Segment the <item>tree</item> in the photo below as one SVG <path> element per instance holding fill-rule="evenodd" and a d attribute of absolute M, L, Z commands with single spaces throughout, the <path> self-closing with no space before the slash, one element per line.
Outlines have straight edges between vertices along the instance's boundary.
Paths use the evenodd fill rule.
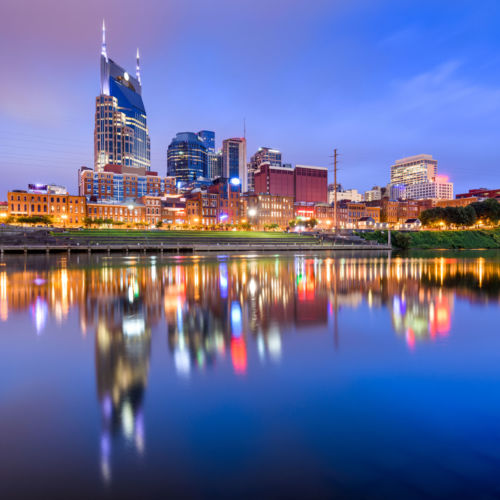
<path fill-rule="evenodd" d="M 157 221 L 156 226 L 157 228 L 161 228 L 163 226 L 163 222 L 162 220 L 158 220 L 158 223 Z"/>
<path fill-rule="evenodd" d="M 296 220 L 292 220 L 290 221 L 289 222 L 289 227 L 293 229 L 297 226 L 297 222 Z"/>
<path fill-rule="evenodd" d="M 318 220 L 314 218 L 312 218 L 305 221 L 305 227 L 307 228 L 314 229 L 314 227 L 318 224 Z"/>
<path fill-rule="evenodd" d="M 411 242 L 411 238 L 409 234 L 408 233 L 398 232 L 393 232 L 391 236 L 391 241 L 392 245 L 398 248 L 403 249 L 408 249 L 410 246 Z"/>
<path fill-rule="evenodd" d="M 52 223 L 52 217 L 47 215 L 36 215 L 32 216 L 18 216 L 16 222 L 23 224 L 42 224 L 47 226 Z"/>

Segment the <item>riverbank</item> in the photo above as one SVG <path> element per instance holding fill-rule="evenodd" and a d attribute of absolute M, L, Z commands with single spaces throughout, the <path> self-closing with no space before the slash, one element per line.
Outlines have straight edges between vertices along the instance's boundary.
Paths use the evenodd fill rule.
<path fill-rule="evenodd" d="M 485 230 L 442 231 L 423 231 L 405 232 L 391 231 L 391 237 L 392 244 L 396 248 L 427 249 L 500 249 L 500 227 L 499 229 Z M 375 231 L 373 232 L 360 234 L 366 241 L 376 241 L 384 244 L 387 240 L 387 231 Z M 407 246 L 404 244 L 407 239 Z"/>
<path fill-rule="evenodd" d="M 302 251 L 317 250 L 388 250 L 387 245 L 365 240 L 356 236 L 349 237 L 341 236 L 328 239 L 294 233 L 265 232 L 201 231 L 169 231 L 159 230 L 155 231 L 119 230 L 78 230 L 56 231 L 43 229 L 25 230 L 0 231 L 0 253 L 58 253 L 62 252 L 91 253 L 101 252 L 118 253 L 140 252 L 145 253 L 169 253 L 188 254 L 208 252 Z"/>

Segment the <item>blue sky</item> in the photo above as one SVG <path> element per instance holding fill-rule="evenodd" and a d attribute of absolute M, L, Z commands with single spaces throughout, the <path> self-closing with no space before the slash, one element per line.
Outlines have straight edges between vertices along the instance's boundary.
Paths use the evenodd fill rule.
<path fill-rule="evenodd" d="M 3 180 L 0 195 L 3 199 L 8 189 L 24 188 L 28 182 L 57 182 L 77 191 L 77 167 L 93 164 L 94 100 L 99 88 L 100 25 L 104 16 L 107 24 L 108 55 L 133 72 L 137 45 L 141 49 L 143 90 L 152 144 L 152 168 L 163 175 L 166 171 L 166 148 L 177 131 L 214 129 L 218 145 L 226 137 L 242 135 L 246 118 L 249 157 L 260 145 L 280 148 L 285 162 L 328 166 L 334 146 L 339 149 L 341 159 L 339 181 L 347 188 L 365 189 L 388 183 L 391 161 L 410 154 L 429 153 L 439 160 L 439 172 L 450 175 L 457 193 L 478 186 L 500 187 L 500 145 L 500 1 L 288 0 L 135 1 L 3 0 L 0 5 L 0 44 L 4 69 L 0 82 L 0 165 Z"/>

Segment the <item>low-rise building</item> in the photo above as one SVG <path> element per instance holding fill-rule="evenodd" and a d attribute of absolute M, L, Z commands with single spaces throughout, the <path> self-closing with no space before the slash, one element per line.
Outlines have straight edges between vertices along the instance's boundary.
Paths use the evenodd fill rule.
<path fill-rule="evenodd" d="M 133 226 L 138 224 L 149 225 L 146 215 L 146 208 L 144 204 L 133 201 L 125 203 L 121 203 L 117 201 L 109 200 L 100 200 L 87 202 L 87 220 L 90 224 L 93 221 L 109 221 L 110 224 L 122 224 L 128 226 Z"/>
<path fill-rule="evenodd" d="M 267 194 L 260 194 L 248 193 L 241 197 L 241 214 L 242 222 L 245 221 L 251 224 L 255 229 L 262 230 L 267 226 L 277 224 L 280 229 L 284 230 L 289 227 L 289 222 L 294 219 L 294 201 L 293 197 L 278 196 Z"/>
<path fill-rule="evenodd" d="M 158 176 L 157 172 L 148 171 L 144 168 L 133 167 L 129 167 L 118 165 L 106 165 L 103 170 L 98 172 L 87 167 L 80 167 L 78 174 L 79 195 L 98 200 L 114 200 L 120 202 L 124 202 L 129 199 L 138 199 L 144 196 L 163 196 L 176 193 L 176 188 L 175 177 L 162 177 Z"/>
<path fill-rule="evenodd" d="M 7 215 L 16 217 L 23 216 L 27 217 L 36 216 L 50 216 L 54 225 L 76 227 L 83 226 L 86 210 L 86 197 L 69 195 L 66 190 L 58 190 L 55 192 L 49 188 L 44 189 L 39 187 L 35 190 L 17 190 L 9 192 L 7 198 Z"/>
<path fill-rule="evenodd" d="M 475 197 L 480 198 L 500 198 L 500 189 L 495 189 L 480 188 L 476 189 L 471 189 L 466 193 L 461 193 L 456 195 L 457 200 L 458 199 Z"/>

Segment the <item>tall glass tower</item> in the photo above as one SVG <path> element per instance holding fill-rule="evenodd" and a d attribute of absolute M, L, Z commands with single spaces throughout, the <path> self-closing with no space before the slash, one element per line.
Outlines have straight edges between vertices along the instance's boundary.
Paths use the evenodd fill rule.
<path fill-rule="evenodd" d="M 94 169 L 101 172 L 106 164 L 114 164 L 150 171 L 150 139 L 147 124 L 146 113 L 142 98 L 142 93 L 139 58 L 139 51 L 137 50 L 136 76 L 134 77 L 108 57 L 107 53 L 105 35 L 105 26 L 103 21 L 102 36 L 102 45 L 100 61 L 100 94 L 96 99 L 94 142 Z"/>
<path fill-rule="evenodd" d="M 204 177 L 207 172 L 207 150 L 203 140 L 200 135 L 190 132 L 183 132 L 177 134 L 168 147 L 167 154 L 167 175 L 176 177 L 178 181 L 185 182 L 194 181 L 200 177 Z"/>

